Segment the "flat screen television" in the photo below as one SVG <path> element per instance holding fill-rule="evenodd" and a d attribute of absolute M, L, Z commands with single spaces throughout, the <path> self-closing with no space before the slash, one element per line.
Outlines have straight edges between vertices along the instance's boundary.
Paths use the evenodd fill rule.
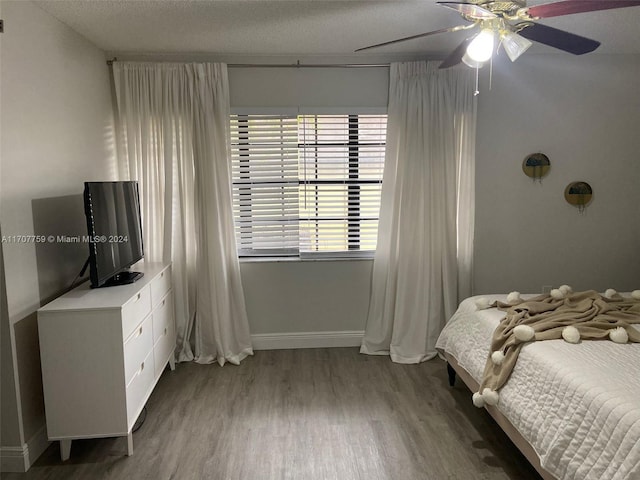
<path fill-rule="evenodd" d="M 88 232 L 90 280 L 92 288 L 120 285 L 134 282 L 144 274 L 137 272 L 130 272 L 126 269 L 144 257 L 138 183 L 134 181 L 120 181 L 116 182 L 84 182 L 84 203 Z"/>

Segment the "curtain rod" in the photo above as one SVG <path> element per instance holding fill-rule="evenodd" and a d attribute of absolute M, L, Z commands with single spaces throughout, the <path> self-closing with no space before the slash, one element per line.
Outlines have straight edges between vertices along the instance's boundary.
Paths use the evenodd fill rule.
<path fill-rule="evenodd" d="M 228 64 L 228 68 L 386 68 L 390 66 L 388 63 L 384 64 L 302 64 L 298 62 L 294 64 L 253 64 L 249 63 L 245 64 Z"/>
<path fill-rule="evenodd" d="M 342 64 L 338 63 L 330 64 L 303 64 L 298 61 L 297 63 L 285 64 L 252 63 L 233 63 L 227 64 L 227 67 L 232 68 L 387 68 L 391 65 L 389 63 L 373 64 Z M 113 59 L 107 60 L 106 64 L 110 66 L 118 59 L 114 57 Z"/>

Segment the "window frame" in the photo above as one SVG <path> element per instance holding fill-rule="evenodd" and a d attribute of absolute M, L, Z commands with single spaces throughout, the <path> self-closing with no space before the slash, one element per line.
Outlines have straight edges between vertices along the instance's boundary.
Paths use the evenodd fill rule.
<path fill-rule="evenodd" d="M 348 245 L 348 250 L 341 251 L 317 252 L 292 251 L 285 249 L 276 249 L 259 254 L 242 254 L 238 248 L 238 255 L 240 263 L 263 262 L 316 261 L 372 260 L 375 255 L 375 250 L 364 250 L 354 249 L 352 245 Z M 386 107 L 285 107 L 233 107 L 229 110 L 231 115 L 277 115 L 288 116 L 315 115 L 346 115 L 357 119 L 357 115 L 389 115 Z M 360 183 L 381 185 L 382 181 L 359 179 L 359 162 L 349 162 L 349 181 L 356 180 Z M 352 138 L 352 126 L 349 122 L 349 141 L 347 145 L 349 150 L 349 159 L 352 159 L 351 155 L 352 149 L 358 149 L 357 138 Z M 317 184 L 346 184 L 341 180 L 318 180 Z M 356 219 L 349 207 L 345 219 L 354 216 L 354 222 L 361 222 L 361 217 Z M 304 183 L 313 183 L 305 180 L 299 175 L 298 185 L 301 189 Z M 352 187 L 359 188 L 359 185 L 349 185 L 347 181 L 348 189 Z M 303 220 L 303 216 L 299 214 L 299 222 Z M 299 138 L 298 149 L 302 145 Z M 358 204 L 362 197 L 358 196 Z M 233 191 L 233 176 L 231 179 Z"/>

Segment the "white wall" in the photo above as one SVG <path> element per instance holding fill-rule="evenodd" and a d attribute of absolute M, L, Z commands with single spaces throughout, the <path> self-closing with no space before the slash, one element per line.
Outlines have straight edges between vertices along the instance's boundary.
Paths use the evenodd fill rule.
<path fill-rule="evenodd" d="M 111 146 L 113 128 L 109 76 L 103 52 L 29 1 L 2 1 L 2 8 L 5 30 L 2 35 L 1 110 L 1 195 L 0 218 L 3 236 L 42 234 L 33 218 L 44 215 L 42 205 L 60 205 L 61 209 L 46 209 L 47 222 L 77 228 L 77 209 L 67 209 L 68 199 L 82 193 L 83 180 L 112 180 L 115 174 Z M 10 447 L 22 448 L 25 455 L 35 459 L 43 445 L 44 417 L 38 347 L 36 311 L 44 300 L 64 289 L 81 267 L 86 253 L 68 252 L 62 247 L 37 251 L 34 243 L 3 243 L 8 316 L 11 336 L 18 388 L 15 394 L 19 405 L 20 445 L 5 445 L 6 436 L 2 435 L 2 454 Z M 11 388 L 2 377 L 2 389 Z"/>
<path fill-rule="evenodd" d="M 640 288 L 640 134 L 640 96 L 637 91 L 640 74 L 640 56 L 636 55 L 523 55 L 515 64 L 499 65 L 494 69 L 492 91 L 487 90 L 486 72 L 480 72 L 484 80 L 479 98 L 476 191 L 475 293 L 489 293 L 513 291 L 540 292 L 543 285 L 556 286 L 567 283 L 578 289 L 598 289 L 615 288 L 621 291 Z M 583 215 L 563 200 L 565 185 L 576 180 L 589 181 L 594 191 L 593 200 Z M 522 174 L 521 164 L 526 154 L 543 151 L 551 159 L 551 170 L 540 185 Z"/>

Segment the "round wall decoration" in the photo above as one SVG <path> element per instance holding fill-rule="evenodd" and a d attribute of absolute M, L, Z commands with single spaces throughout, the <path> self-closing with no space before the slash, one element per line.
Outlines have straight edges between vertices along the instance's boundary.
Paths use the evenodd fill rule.
<path fill-rule="evenodd" d="M 577 207 L 582 214 L 585 208 L 591 200 L 593 195 L 593 191 L 590 185 L 583 181 L 578 181 L 570 183 L 566 188 L 564 193 L 565 198 L 568 203 Z"/>
<path fill-rule="evenodd" d="M 534 153 L 533 154 L 527 155 L 523 161 L 522 168 L 526 175 L 534 180 L 541 182 L 543 177 L 548 174 L 550 167 L 550 160 L 544 153 Z"/>

